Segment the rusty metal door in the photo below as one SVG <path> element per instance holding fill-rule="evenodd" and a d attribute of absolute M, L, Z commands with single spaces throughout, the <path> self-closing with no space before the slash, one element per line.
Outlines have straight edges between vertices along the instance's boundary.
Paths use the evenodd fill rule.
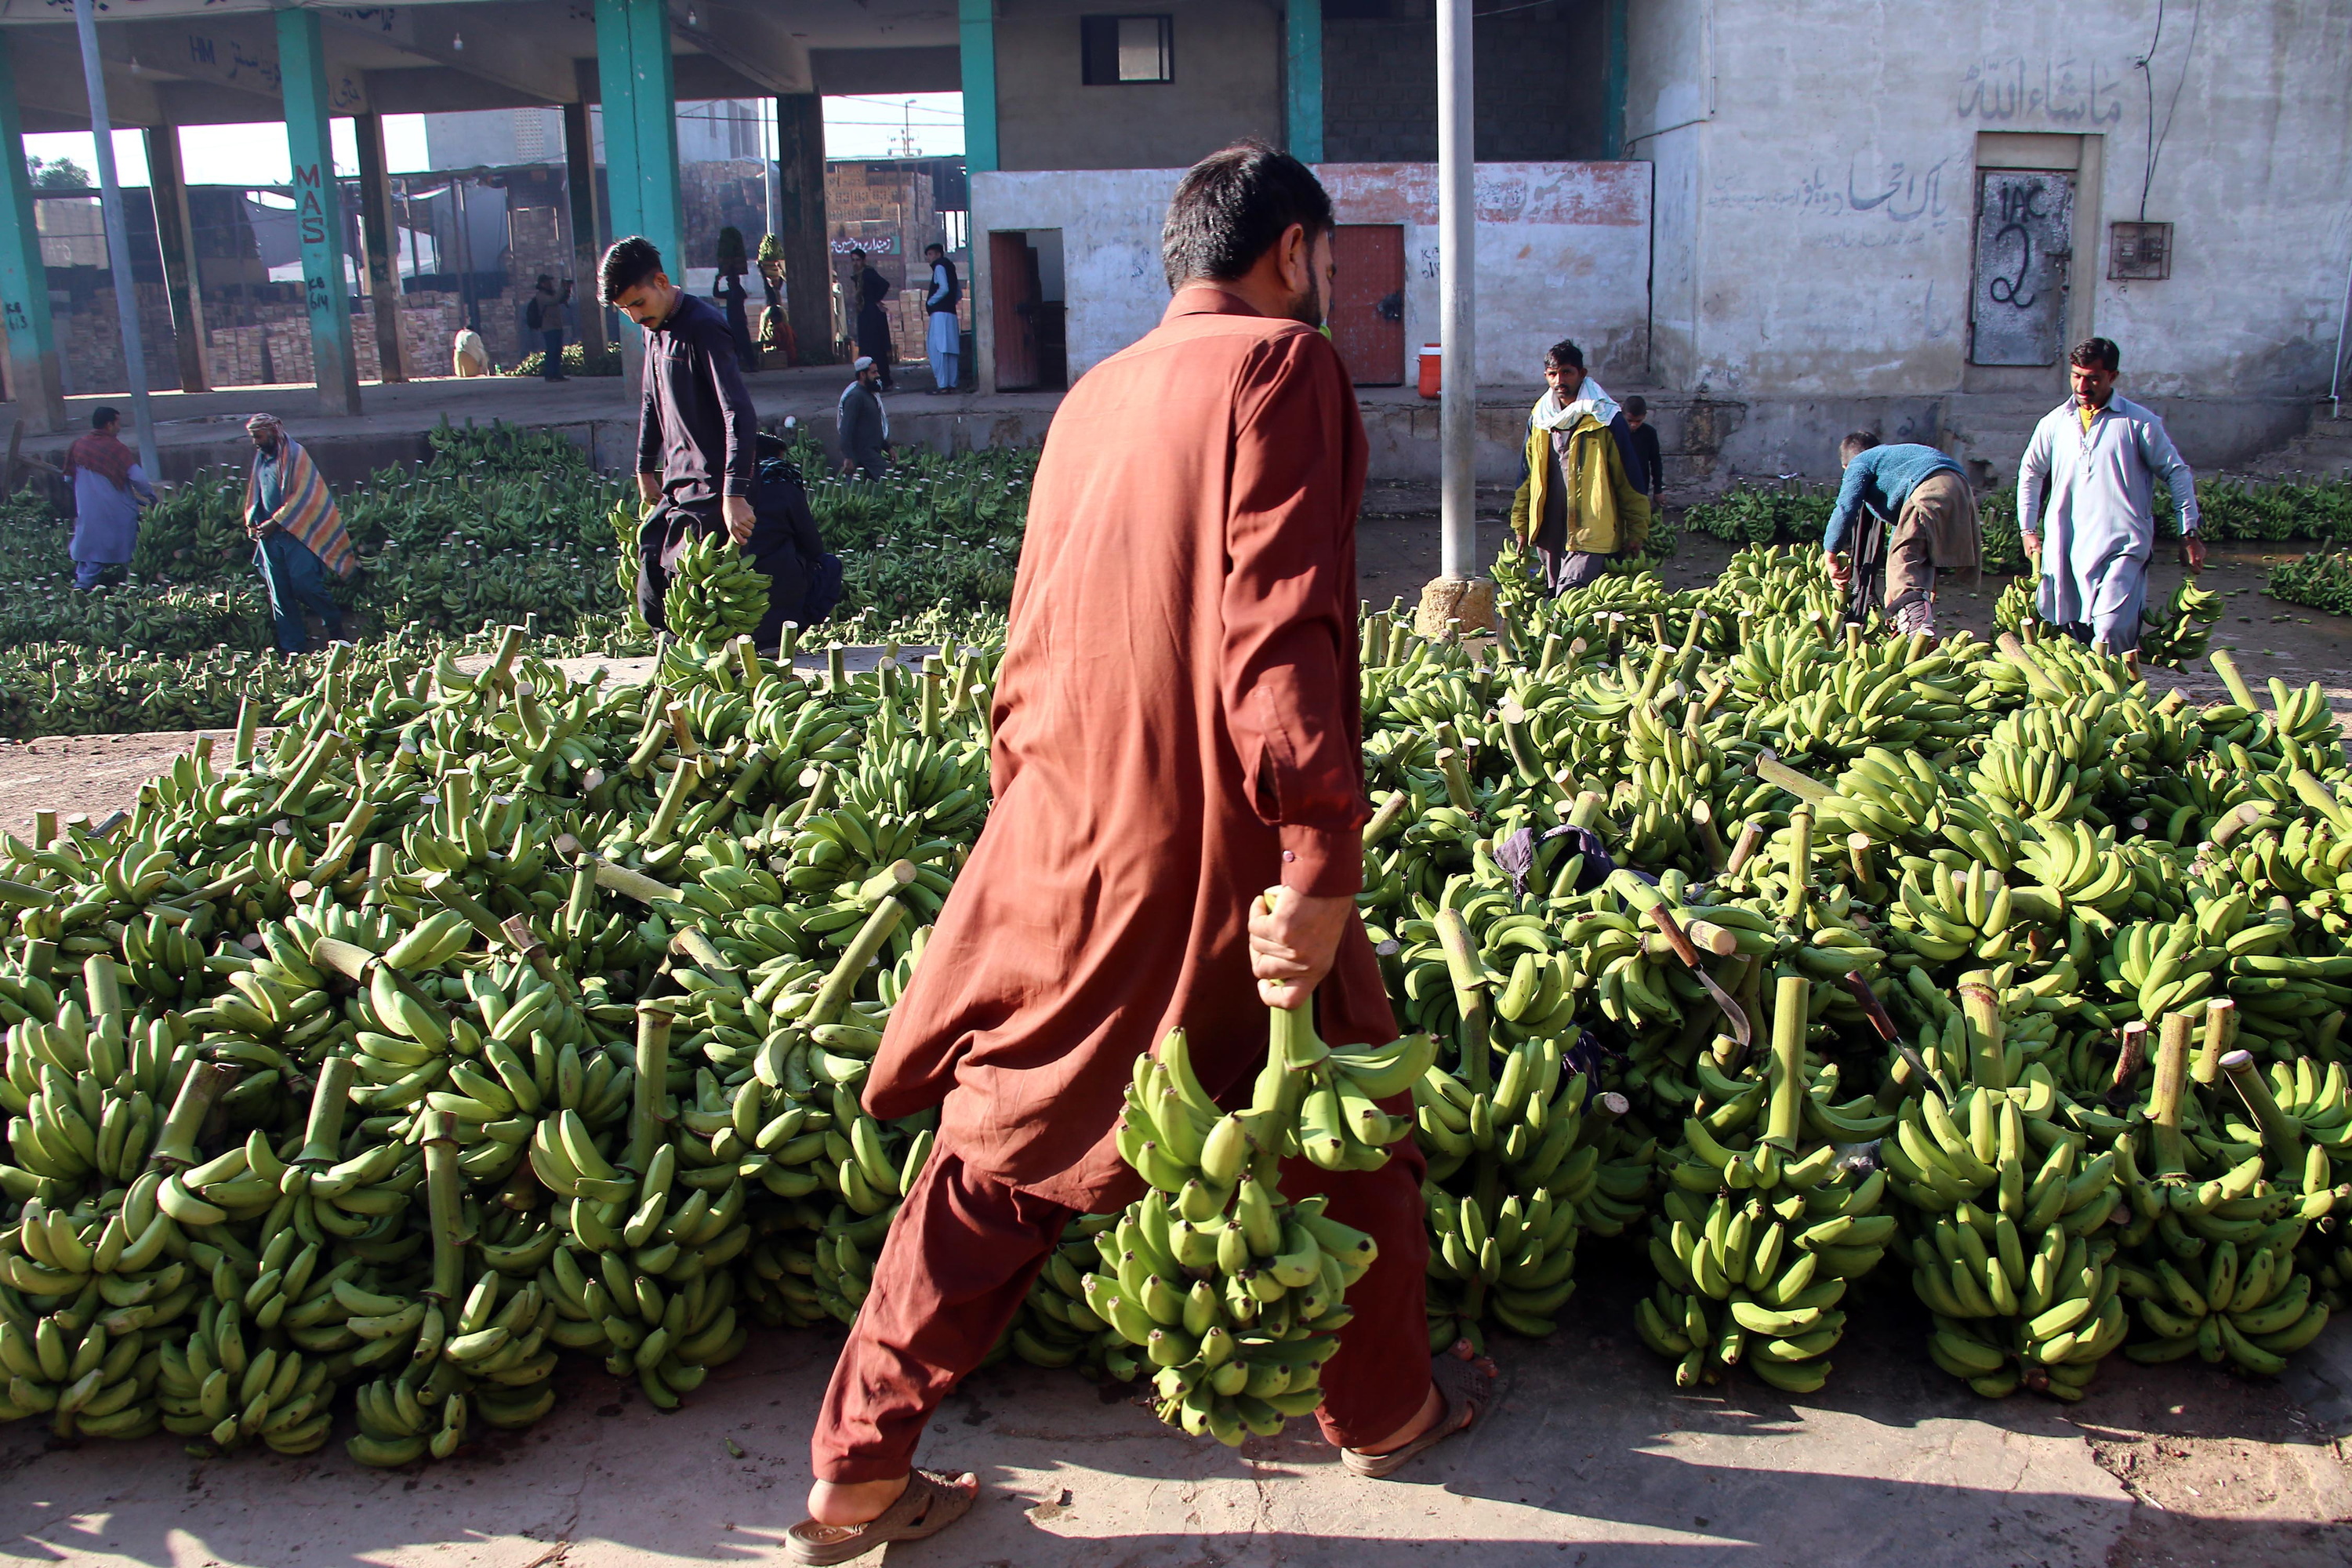
<path fill-rule="evenodd" d="M 2074 175 L 2065 172 L 1990 170 L 1979 172 L 1971 317 L 1971 362 L 1980 365 L 2047 366 L 2063 358 L 2073 237 Z"/>
<path fill-rule="evenodd" d="M 994 377 L 996 391 L 1032 389 L 1041 384 L 1041 363 L 1037 315 L 1043 295 L 1037 253 L 1023 231 L 999 231 L 990 233 L 990 279 L 994 341 Z"/>
<path fill-rule="evenodd" d="M 1404 270 L 1403 226 L 1399 225 L 1339 225 L 1334 234 L 1335 289 L 1328 317 L 1331 338 L 1357 385 L 1397 385 L 1405 380 L 1403 303 Z"/>

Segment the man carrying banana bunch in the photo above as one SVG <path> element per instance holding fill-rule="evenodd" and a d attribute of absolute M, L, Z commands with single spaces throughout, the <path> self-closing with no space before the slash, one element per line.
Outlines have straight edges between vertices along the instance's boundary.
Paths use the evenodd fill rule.
<path fill-rule="evenodd" d="M 1211 155 L 1181 181 L 1162 231 L 1173 300 L 1158 329 L 1087 374 L 1061 404 L 1037 473 L 993 713 L 993 809 L 874 1061 L 866 1109 L 887 1119 L 940 1107 L 938 1142 L 890 1231 L 813 1435 L 811 1514 L 787 1539 L 794 1563 L 845 1563 L 887 1542 L 931 1534 L 970 1510 L 978 1480 L 913 1469 L 914 1449 L 936 1405 L 997 1342 L 1073 1215 L 1116 1211 L 1143 1191 L 1115 1137 L 1138 1055 L 1181 1026 L 1200 1084 L 1228 1107 L 1244 1099 L 1268 1048 L 1267 1007 L 1315 1006 L 1322 1038 L 1337 1047 L 1396 1037 L 1377 962 L 1355 911 L 1368 808 L 1360 765 L 1354 533 L 1367 452 L 1349 376 L 1319 327 L 1331 288 L 1333 208 L 1313 174 L 1288 155 L 1249 142 Z M 1328 1173 L 1298 1160 L 1283 1166 L 1284 1195 L 1328 1194 L 1328 1217 L 1370 1235 L 1378 1258 L 1346 1294 L 1354 1317 L 1322 1374 L 1321 1426 L 1352 1471 L 1379 1477 L 1471 1422 L 1492 1369 L 1460 1347 L 1433 1373 L 1427 1344 L 1420 1159 L 1408 1140 L 1380 1170 Z"/>

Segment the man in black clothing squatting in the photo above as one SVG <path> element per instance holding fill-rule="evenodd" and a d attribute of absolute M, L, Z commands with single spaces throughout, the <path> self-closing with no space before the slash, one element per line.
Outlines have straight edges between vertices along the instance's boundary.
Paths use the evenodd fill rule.
<path fill-rule="evenodd" d="M 615 241 L 602 259 L 601 297 L 646 330 L 646 347 L 637 459 L 639 498 L 652 509 L 640 531 L 637 606 L 649 627 L 665 628 L 663 600 L 678 554 L 698 536 L 725 532 L 771 580 L 769 612 L 753 636 L 756 647 L 776 647 L 783 621 L 799 618 L 808 596 L 811 566 L 824 550 L 798 483 L 777 483 L 774 496 L 763 495 L 759 471 L 756 417 L 737 359 L 733 334 L 719 310 L 671 282 L 656 246 L 641 236 Z"/>

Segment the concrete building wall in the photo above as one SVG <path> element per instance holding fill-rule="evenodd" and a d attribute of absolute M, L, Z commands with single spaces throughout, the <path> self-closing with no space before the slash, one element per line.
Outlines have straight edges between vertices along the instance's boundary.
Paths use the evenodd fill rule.
<path fill-rule="evenodd" d="M 2170 14 L 2152 52 L 2154 7 L 2109 0 L 2058 7 L 2006 0 L 1973 6 L 1893 5 L 1880 0 L 1659 0 L 1632 7 L 1628 135 L 1657 171 L 1652 373 L 1659 383 L 1746 401 L 1755 468 L 1769 466 L 1767 405 L 1928 410 L 1946 430 L 2003 458 L 2022 416 L 2063 391 L 2063 370 L 1970 364 L 1978 175 L 2029 134 L 2080 163 L 2067 331 L 2111 336 L 2123 346 L 2127 393 L 2181 408 L 2174 432 L 2192 458 L 2236 456 L 2299 425 L 2302 402 L 2325 390 L 2352 242 L 2352 0 L 2268 0 Z M 2146 218 L 2175 224 L 2173 275 L 2165 281 L 2108 280 L 2108 223 L 2139 217 L 2146 186 Z"/>
<path fill-rule="evenodd" d="M 1477 158 L 1493 162 L 1540 162 L 1599 157 L 1602 132 L 1602 7 L 1601 0 L 1555 0 L 1550 4 L 1480 18 L 1474 30 Z M 1431 0 L 1391 0 L 1386 5 L 1326 7 L 1325 47 L 1326 154 L 1335 162 L 1433 162 L 1437 155 L 1434 18 Z"/>
<path fill-rule="evenodd" d="M 1079 17 L 1121 11 L 1098 0 L 1000 0 L 996 27 L 998 121 L 1001 165 L 1007 170 L 1141 169 L 1181 168 L 1245 135 L 1282 142 L 1282 13 L 1275 0 L 1197 0 L 1124 8 L 1135 14 L 1168 13 L 1173 19 L 1172 81 L 1161 84 L 1084 85 Z"/>
<path fill-rule="evenodd" d="M 1477 169 L 1478 380 L 1485 384 L 1538 384 L 1544 349 L 1563 336 L 1576 337 L 1602 381 L 1640 382 L 1647 358 L 1650 171 L 1638 163 L 1486 163 Z M 1168 300 L 1158 241 L 1168 202 L 1181 169 L 992 173 L 973 174 L 974 231 L 1060 229 L 1064 249 L 1069 374 L 1074 378 L 1156 325 Z M 1404 328 L 1408 355 L 1436 338 L 1438 313 L 1435 169 L 1432 164 L 1330 164 L 1318 167 L 1342 224 L 1396 224 L 1404 227 Z M 992 363 L 989 325 L 981 325 L 983 363 Z M 984 276 L 974 282 L 983 318 L 989 295 Z M 974 244 L 976 267 L 985 271 L 985 241 Z"/>

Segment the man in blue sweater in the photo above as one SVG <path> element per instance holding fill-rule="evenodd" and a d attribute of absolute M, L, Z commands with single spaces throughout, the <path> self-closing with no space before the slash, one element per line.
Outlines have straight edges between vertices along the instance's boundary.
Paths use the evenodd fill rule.
<path fill-rule="evenodd" d="M 1972 492 L 1958 464 L 1935 447 L 1916 444 L 1882 445 L 1871 432 L 1855 432 L 1842 442 L 1843 483 L 1822 544 L 1833 582 L 1850 594 L 1847 619 L 1861 624 L 1878 607 L 1894 633 L 1935 635 L 1934 592 L 1937 572 L 1961 573 L 1973 581 L 1980 568 L 1980 524 Z"/>

